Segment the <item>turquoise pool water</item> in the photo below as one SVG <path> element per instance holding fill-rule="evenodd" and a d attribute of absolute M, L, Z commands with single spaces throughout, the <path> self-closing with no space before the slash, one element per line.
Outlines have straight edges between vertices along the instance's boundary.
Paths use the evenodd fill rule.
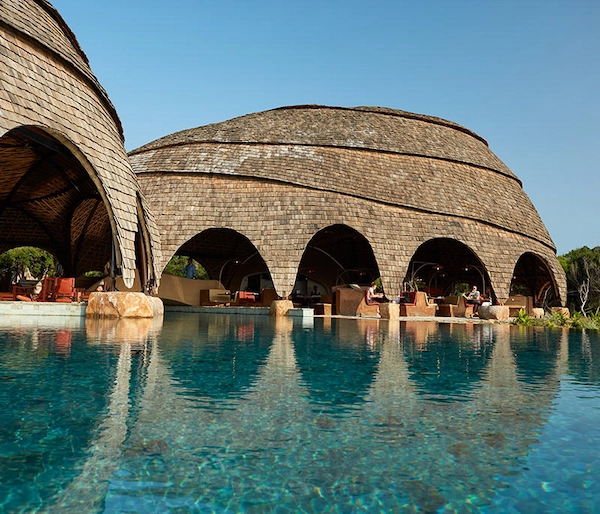
<path fill-rule="evenodd" d="M 167 512 L 599 512 L 600 491 L 600 339 L 597 333 L 486 325 L 317 319 L 311 321 L 218 315 L 168 314 L 161 326 L 147 322 L 70 322 L 42 320 L 0 325 L 0 512 Z"/>

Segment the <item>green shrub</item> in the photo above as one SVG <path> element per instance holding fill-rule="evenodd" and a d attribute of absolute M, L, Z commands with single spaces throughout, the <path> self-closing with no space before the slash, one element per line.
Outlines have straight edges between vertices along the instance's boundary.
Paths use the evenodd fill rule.
<path fill-rule="evenodd" d="M 514 324 L 524 326 L 532 326 L 534 323 L 534 319 L 525 313 L 524 309 L 520 309 L 518 314 L 515 317 L 513 321 Z"/>

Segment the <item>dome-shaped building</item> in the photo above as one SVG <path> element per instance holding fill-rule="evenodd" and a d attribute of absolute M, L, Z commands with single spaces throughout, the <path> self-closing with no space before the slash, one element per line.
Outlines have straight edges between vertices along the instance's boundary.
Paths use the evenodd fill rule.
<path fill-rule="evenodd" d="M 86 57 L 68 26 L 52 5 L 44 0 L 0 1 L 0 36 L 2 48 L 0 55 L 0 158 L 2 173 L 0 179 L 0 253 L 17 246 L 30 245 L 48 250 L 57 257 L 68 275 L 73 276 L 92 270 L 102 270 L 109 260 L 119 269 L 128 288 L 132 286 L 137 268 L 143 280 L 156 278 L 152 248 L 161 251 L 156 228 L 146 208 L 124 148 L 121 124 L 114 107 L 91 71 Z"/>
<path fill-rule="evenodd" d="M 566 295 L 565 275 L 557 259 L 554 243 L 517 177 L 496 156 L 480 136 L 452 122 L 433 117 L 377 107 L 344 108 L 306 105 L 275 109 L 169 135 L 130 152 L 130 161 L 157 221 L 162 240 L 162 267 L 175 254 L 190 255 L 202 263 L 213 279 L 220 279 L 228 288 L 248 287 L 255 276 L 269 277 L 279 295 L 284 296 L 310 282 L 329 290 L 337 284 L 368 282 L 380 276 L 388 295 L 393 294 L 407 281 L 445 294 L 458 283 L 476 283 L 503 302 L 514 289 L 528 292 L 538 304 L 563 305 Z"/>

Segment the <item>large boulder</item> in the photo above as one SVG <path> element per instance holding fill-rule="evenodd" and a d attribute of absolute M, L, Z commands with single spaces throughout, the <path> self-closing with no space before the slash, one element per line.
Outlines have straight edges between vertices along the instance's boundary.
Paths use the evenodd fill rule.
<path fill-rule="evenodd" d="M 478 315 L 480 319 L 497 320 L 507 320 L 509 317 L 509 307 L 506 305 L 481 305 L 478 310 Z"/>
<path fill-rule="evenodd" d="M 293 304 L 291 300 L 273 300 L 270 306 L 269 315 L 277 317 L 282 316 L 287 316 L 290 309 L 293 309 Z"/>
<path fill-rule="evenodd" d="M 94 292 L 90 294 L 86 311 L 86 317 L 113 318 L 152 318 L 162 316 L 164 312 L 164 307 L 161 300 L 158 298 L 148 296 L 143 293 L 129 292 Z"/>

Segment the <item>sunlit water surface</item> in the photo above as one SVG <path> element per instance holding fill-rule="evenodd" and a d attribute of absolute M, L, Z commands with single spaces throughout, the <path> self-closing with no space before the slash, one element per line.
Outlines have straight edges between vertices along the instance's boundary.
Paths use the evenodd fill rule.
<path fill-rule="evenodd" d="M 315 321 L 197 314 L 168 314 L 162 325 L 146 321 L 95 322 L 38 320 L 4 323 L 0 335 L 0 512 L 437 512 L 600 512 L 600 339 L 597 333 L 485 325 L 321 319 Z"/>

